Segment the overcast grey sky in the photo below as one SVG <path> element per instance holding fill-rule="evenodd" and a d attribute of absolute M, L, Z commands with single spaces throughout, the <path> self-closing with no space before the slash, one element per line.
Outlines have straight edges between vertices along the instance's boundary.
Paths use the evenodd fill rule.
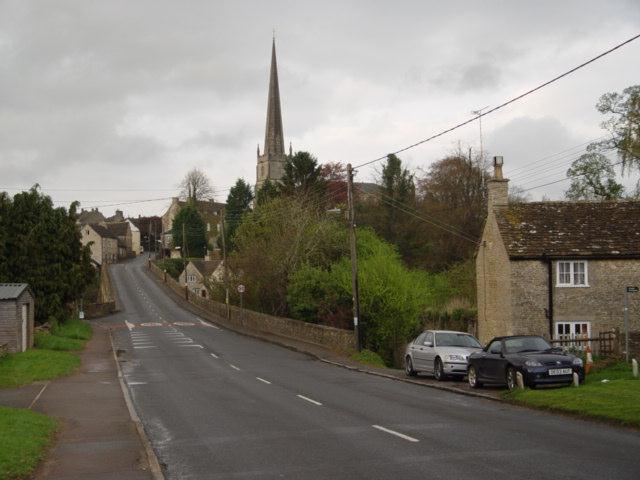
<path fill-rule="evenodd" d="M 79 199 L 84 207 L 173 196 L 182 175 L 193 166 L 205 170 L 218 190 L 227 189 L 239 176 L 254 184 L 257 143 L 263 143 L 272 29 L 276 31 L 285 141 L 316 155 L 320 161 L 364 162 L 419 140 L 470 117 L 470 110 L 496 105 L 640 32 L 640 1 L 486 1 L 482 2 L 388 1 L 131 1 L 0 1 L 0 190 L 39 183 L 59 203 Z M 505 173 L 526 188 L 562 177 L 570 160 L 581 152 L 539 160 L 601 136 L 601 116 L 593 107 L 602 93 L 640 83 L 640 44 L 639 40 L 550 87 L 483 120 L 485 151 L 505 156 Z M 400 156 L 414 169 L 423 168 L 452 151 L 458 144 L 479 148 L 478 124 L 473 124 Z M 163 213 L 167 200 L 119 206 L 129 215 Z M 532 191 L 533 197 L 560 198 L 567 183 Z M 376 166 L 360 170 L 358 180 L 372 180 Z"/>

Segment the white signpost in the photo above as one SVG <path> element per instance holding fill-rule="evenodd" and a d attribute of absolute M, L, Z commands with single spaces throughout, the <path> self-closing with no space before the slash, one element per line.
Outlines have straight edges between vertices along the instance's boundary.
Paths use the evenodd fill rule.
<path fill-rule="evenodd" d="M 243 300 L 243 294 L 245 291 L 245 287 L 243 284 L 239 284 L 237 288 L 238 293 L 239 291 L 240 297 L 241 319 L 241 323 L 242 322 L 244 317 Z"/>
<path fill-rule="evenodd" d="M 624 307 L 624 316 L 625 338 L 625 357 L 627 364 L 629 361 L 629 312 L 628 314 L 629 306 L 629 293 L 639 293 L 640 288 L 636 286 L 627 286 L 625 290 Z"/>

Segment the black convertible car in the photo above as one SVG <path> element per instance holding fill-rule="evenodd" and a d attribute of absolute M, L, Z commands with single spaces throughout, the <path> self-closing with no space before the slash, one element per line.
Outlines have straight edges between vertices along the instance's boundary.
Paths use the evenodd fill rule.
<path fill-rule="evenodd" d="M 534 388 L 539 385 L 560 384 L 572 383 L 574 371 L 579 375 L 580 383 L 584 380 L 583 360 L 573 355 L 565 353 L 560 349 L 552 347 L 544 338 L 537 336 L 510 336 L 494 338 L 482 351 L 474 353 L 468 357 L 468 383 L 473 388 L 479 388 L 485 383 L 506 384 L 509 389 L 517 388 L 517 372 L 523 374 L 524 385 Z"/>

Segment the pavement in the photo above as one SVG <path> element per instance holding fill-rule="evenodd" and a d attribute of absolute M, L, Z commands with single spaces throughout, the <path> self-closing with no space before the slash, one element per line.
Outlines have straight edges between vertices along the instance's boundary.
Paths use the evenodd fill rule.
<path fill-rule="evenodd" d="M 202 313 L 174 300 L 147 272 L 144 257 L 111 268 L 122 312 L 100 320 L 98 325 L 113 328 L 113 338 L 128 393 L 167 479 L 389 479 L 482 479 L 499 477 L 527 479 L 637 479 L 640 468 L 640 434 L 636 431 L 543 412 L 409 383 L 336 366 L 305 353 L 241 334 L 205 320 Z"/>
<path fill-rule="evenodd" d="M 82 363 L 79 371 L 73 375 L 48 382 L 37 382 L 21 388 L 0 390 L 0 404 L 18 408 L 29 408 L 61 420 L 55 444 L 35 474 L 35 478 L 55 480 L 149 479 L 154 477 L 150 472 L 146 451 L 135 424 L 131 419 L 119 381 L 117 366 L 115 362 L 107 329 L 95 324 L 93 337 L 81 355 Z"/>

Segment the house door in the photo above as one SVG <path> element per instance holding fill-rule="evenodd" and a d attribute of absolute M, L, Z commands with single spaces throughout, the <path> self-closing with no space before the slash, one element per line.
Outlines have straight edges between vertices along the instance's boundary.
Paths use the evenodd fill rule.
<path fill-rule="evenodd" d="M 27 343 L 28 309 L 28 305 L 23 303 L 22 308 L 22 324 L 21 349 L 23 352 L 27 350 Z"/>

